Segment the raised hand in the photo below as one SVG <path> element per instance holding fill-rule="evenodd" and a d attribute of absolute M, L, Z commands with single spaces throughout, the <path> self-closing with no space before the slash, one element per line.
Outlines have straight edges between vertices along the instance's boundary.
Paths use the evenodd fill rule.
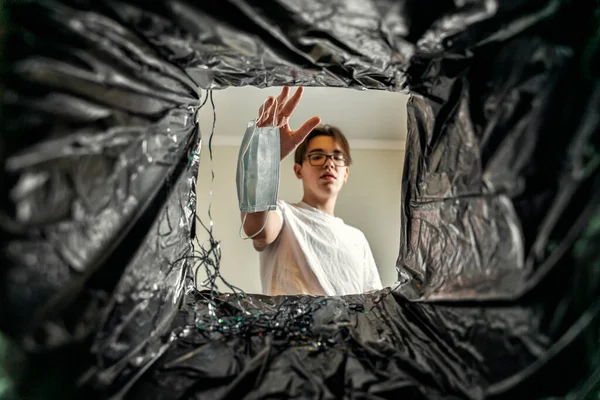
<path fill-rule="evenodd" d="M 301 99 L 303 91 L 303 87 L 298 87 L 293 96 L 288 99 L 290 88 L 286 86 L 282 90 L 280 94 L 277 98 L 269 97 L 265 103 L 259 108 L 259 118 L 257 122 L 258 127 L 271 126 L 279 126 L 280 130 L 281 156 L 281 160 L 294 151 L 297 147 L 315 127 L 319 125 L 321 121 L 319 117 L 313 117 L 309 119 L 297 130 L 291 130 L 289 124 L 289 119 L 298 105 Z"/>

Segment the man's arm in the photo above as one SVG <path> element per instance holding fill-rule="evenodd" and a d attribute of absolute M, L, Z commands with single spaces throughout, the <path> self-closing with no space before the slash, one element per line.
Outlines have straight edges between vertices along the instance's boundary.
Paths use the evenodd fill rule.
<path fill-rule="evenodd" d="M 260 127 L 271 126 L 278 126 L 280 134 L 280 156 L 282 160 L 293 151 L 320 122 L 320 118 L 315 116 L 306 121 L 298 130 L 290 130 L 289 119 L 301 100 L 303 88 L 299 87 L 291 98 L 287 99 L 291 88 L 285 86 L 277 98 L 271 97 L 259 108 L 259 117 L 256 125 Z M 281 215 L 275 211 L 269 211 L 267 221 L 267 212 L 248 213 L 243 228 L 246 236 L 252 236 L 258 232 L 264 227 L 262 231 L 253 238 L 253 243 L 256 250 L 261 252 L 267 246 L 275 241 L 281 232 L 283 221 Z M 243 222 L 244 213 L 241 217 Z"/>
<path fill-rule="evenodd" d="M 253 243 L 254 247 L 257 251 L 261 251 L 276 240 L 280 233 L 282 228 L 282 220 L 280 215 L 275 211 L 268 211 L 268 219 L 265 226 L 265 221 L 267 217 L 267 211 L 252 213 L 247 214 L 243 229 L 247 236 L 251 236 L 265 227 L 260 233 L 253 238 Z M 241 214 L 242 222 L 245 214 Z"/>

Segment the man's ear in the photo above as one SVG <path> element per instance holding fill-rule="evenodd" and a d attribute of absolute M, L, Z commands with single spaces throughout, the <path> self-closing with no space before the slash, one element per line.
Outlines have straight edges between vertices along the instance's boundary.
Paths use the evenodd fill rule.
<path fill-rule="evenodd" d="M 302 168 L 301 164 L 297 163 L 295 163 L 293 168 L 295 174 L 298 179 L 302 179 Z"/>
<path fill-rule="evenodd" d="M 344 183 L 346 183 L 349 175 L 349 167 L 346 166 L 345 168 Z"/>

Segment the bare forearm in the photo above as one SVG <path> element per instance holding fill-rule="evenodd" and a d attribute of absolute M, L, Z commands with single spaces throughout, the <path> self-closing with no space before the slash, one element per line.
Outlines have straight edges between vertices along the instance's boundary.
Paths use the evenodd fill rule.
<path fill-rule="evenodd" d="M 244 224 L 244 231 L 247 236 L 252 236 L 261 231 L 257 235 L 253 237 L 254 244 L 257 249 L 261 248 L 273 242 L 277 237 L 281 229 L 281 218 L 277 212 L 274 211 L 264 212 L 241 214 L 242 221 L 244 221 L 244 216 L 246 216 Z"/>
<path fill-rule="evenodd" d="M 244 231 L 247 236 L 252 236 L 262 228 L 265 223 L 265 219 L 267 218 L 267 211 L 251 213 L 246 214 L 241 213 L 241 218 L 244 223 Z M 255 237 L 257 239 L 266 234 L 267 228 L 266 226 L 265 229 Z M 245 217 L 245 222 L 243 221 Z"/>

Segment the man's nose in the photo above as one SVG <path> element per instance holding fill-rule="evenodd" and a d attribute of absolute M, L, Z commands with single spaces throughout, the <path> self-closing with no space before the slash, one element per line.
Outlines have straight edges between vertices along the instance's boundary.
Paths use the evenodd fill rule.
<path fill-rule="evenodd" d="M 334 162 L 332 157 L 327 157 L 326 160 L 325 165 L 326 167 L 329 166 L 333 168 L 337 167 L 336 166 Z"/>

